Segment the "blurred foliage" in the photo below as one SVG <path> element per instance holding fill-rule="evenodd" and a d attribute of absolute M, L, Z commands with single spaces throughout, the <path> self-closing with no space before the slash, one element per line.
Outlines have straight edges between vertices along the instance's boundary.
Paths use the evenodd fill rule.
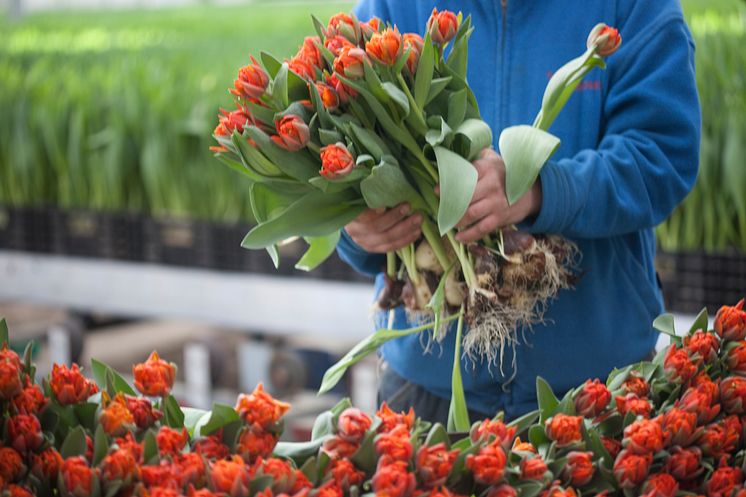
<path fill-rule="evenodd" d="M 709 252 L 721 252 L 735 249 L 746 253 L 746 49 L 746 3 L 737 1 L 689 1 L 684 3 L 690 27 L 696 40 L 697 81 L 702 109 L 702 132 L 699 175 L 694 188 L 687 198 L 657 230 L 661 247 L 670 251 L 703 250 Z"/>
<path fill-rule="evenodd" d="M 311 12 L 324 19 L 341 10 L 349 10 L 353 4 L 306 2 L 289 4 L 266 3 L 243 7 L 189 7 L 165 10 L 94 12 L 58 12 L 28 16 L 15 23 L 0 19 L 0 78 L 2 85 L 0 99 L 0 173 L 0 202 L 14 205 L 45 204 L 107 210 L 137 210 L 155 214 L 226 220 L 250 217 L 245 183 L 235 181 L 235 173 L 219 165 L 208 150 L 218 108 L 232 103 L 224 85 L 235 77 L 238 68 L 248 61 L 248 55 L 269 47 L 279 58 L 293 54 L 303 36 L 312 34 Z"/>

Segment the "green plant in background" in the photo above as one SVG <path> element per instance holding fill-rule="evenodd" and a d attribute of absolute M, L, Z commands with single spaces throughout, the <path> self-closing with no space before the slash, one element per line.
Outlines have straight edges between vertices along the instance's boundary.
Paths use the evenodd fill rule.
<path fill-rule="evenodd" d="M 3 43 L 0 47 L 0 77 L 4 83 L 0 98 L 0 114 L 7 117 L 0 122 L 0 203 L 15 205 L 58 205 L 64 208 L 140 211 L 156 215 L 184 216 L 222 220 L 250 219 L 247 191 L 232 172 L 215 167 L 209 148 L 216 108 L 229 102 L 218 82 L 231 79 L 236 66 L 246 62 L 248 50 L 267 44 L 288 52 L 294 50 L 292 32 L 303 33 L 311 11 L 330 14 L 338 8 L 311 2 L 303 5 L 260 5 L 228 8 L 196 7 L 157 11 L 59 13 L 30 16 L 13 25 L 0 20 Z"/>
<path fill-rule="evenodd" d="M 658 237 L 662 248 L 669 251 L 704 250 L 708 252 L 720 252 L 735 249 L 746 253 L 746 52 L 743 48 L 746 41 L 746 7 L 736 2 L 721 0 L 717 2 L 690 1 L 684 4 L 688 14 L 688 20 L 696 42 L 697 80 L 702 109 L 702 133 L 699 176 L 696 185 L 688 197 L 658 229 Z"/>

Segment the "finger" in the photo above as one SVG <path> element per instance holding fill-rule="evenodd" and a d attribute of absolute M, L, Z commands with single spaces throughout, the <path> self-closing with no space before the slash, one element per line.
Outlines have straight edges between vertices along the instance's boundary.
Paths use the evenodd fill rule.
<path fill-rule="evenodd" d="M 380 232 L 384 232 L 388 230 L 393 226 L 403 220 L 410 211 L 410 206 L 407 204 L 401 204 L 393 208 L 388 210 L 384 213 L 371 221 L 371 224 L 376 231 Z"/>
<path fill-rule="evenodd" d="M 465 243 L 474 242 L 481 239 L 485 235 L 495 230 L 499 224 L 499 220 L 497 216 L 493 214 L 486 217 L 481 220 L 467 229 L 458 233 L 455 238 L 460 242 Z"/>
<path fill-rule="evenodd" d="M 389 252 L 397 250 L 417 241 L 421 236 L 421 231 L 419 228 L 414 230 L 410 229 L 405 237 L 388 243 L 382 246 L 382 252 Z"/>
<path fill-rule="evenodd" d="M 378 217 L 385 212 L 385 208 L 372 209 L 368 208 L 363 211 L 354 221 L 365 223 L 369 222 L 374 219 Z"/>
<path fill-rule="evenodd" d="M 420 214 L 416 214 L 401 221 L 382 234 L 383 243 L 388 244 L 394 244 L 401 243 L 401 240 L 409 239 L 412 232 L 420 229 L 422 221 L 422 218 Z"/>
<path fill-rule="evenodd" d="M 483 199 L 471 204 L 467 210 L 464 216 L 457 225 L 460 229 L 471 225 L 494 212 L 495 208 L 495 203 L 490 199 Z"/>

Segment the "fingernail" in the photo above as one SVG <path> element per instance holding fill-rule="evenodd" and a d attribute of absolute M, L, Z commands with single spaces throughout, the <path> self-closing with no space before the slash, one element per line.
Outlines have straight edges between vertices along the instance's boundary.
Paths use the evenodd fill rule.
<path fill-rule="evenodd" d="M 413 223 L 418 225 L 422 222 L 422 218 L 421 215 L 417 214 L 418 215 L 413 216 Z"/>
<path fill-rule="evenodd" d="M 410 210 L 410 209 L 409 205 L 404 205 L 400 207 L 399 212 L 402 214 L 407 214 Z"/>

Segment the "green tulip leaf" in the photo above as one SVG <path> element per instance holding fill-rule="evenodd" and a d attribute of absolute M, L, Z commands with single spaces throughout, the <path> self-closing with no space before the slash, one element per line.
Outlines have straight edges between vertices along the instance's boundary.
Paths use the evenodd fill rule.
<path fill-rule="evenodd" d="M 2 318 L 4 319 L 0 319 L 0 347 L 4 344 L 8 344 L 10 343 L 9 336 L 9 332 L 7 324 L 6 319 Z"/>
<path fill-rule="evenodd" d="M 461 347 L 463 327 L 463 305 L 457 325 L 452 374 L 451 397 L 448 418 L 448 431 L 453 432 L 465 432 L 469 431 L 471 425 L 467 408 L 461 372 Z"/>
<path fill-rule="evenodd" d="M 272 80 L 270 91 L 274 102 L 276 106 L 282 109 L 286 108 L 289 102 L 288 95 L 288 64 L 283 63 Z"/>
<path fill-rule="evenodd" d="M 488 124 L 484 120 L 471 118 L 462 122 L 454 131 L 454 144 L 453 149 L 461 155 L 471 161 L 476 159 L 483 150 L 491 146 L 493 138 L 492 131 Z"/>
<path fill-rule="evenodd" d="M 259 53 L 262 64 L 264 68 L 267 72 L 270 78 L 274 78 L 282 67 L 282 62 L 277 59 L 269 53 L 263 51 Z"/>
<path fill-rule="evenodd" d="M 108 439 L 102 425 L 98 424 L 95 431 L 94 439 L 93 443 L 94 449 L 93 455 L 92 466 L 98 466 L 107 454 L 108 450 Z"/>
<path fill-rule="evenodd" d="M 217 403 L 213 403 L 210 416 L 207 422 L 200 428 L 200 436 L 205 436 L 210 435 L 229 424 L 241 420 L 240 416 L 233 407 L 226 405 Z"/>
<path fill-rule="evenodd" d="M 697 330 L 707 331 L 709 322 L 707 309 L 705 306 L 699 313 L 692 324 L 689 330 L 689 335 L 694 334 Z"/>
<path fill-rule="evenodd" d="M 428 104 L 438 96 L 449 84 L 452 79 L 453 78 L 449 76 L 444 77 L 432 79 L 425 101 L 424 105 Z"/>
<path fill-rule="evenodd" d="M 85 431 L 82 426 L 77 426 L 70 429 L 60 449 L 60 455 L 65 459 L 77 456 L 85 456 L 87 449 L 87 445 Z"/>
<path fill-rule="evenodd" d="M 364 150 L 372 156 L 378 162 L 380 161 L 383 155 L 391 155 L 391 151 L 383 140 L 376 134 L 367 129 L 360 126 L 354 122 L 350 122 L 349 125 L 351 133 L 362 146 Z"/>
<path fill-rule="evenodd" d="M 413 211 L 426 208 L 424 202 L 418 192 L 410 183 L 398 165 L 384 157 L 381 163 L 373 167 L 368 177 L 360 182 L 361 192 L 368 207 L 374 209 L 383 207 L 390 208 L 407 201 L 411 206 Z"/>
<path fill-rule="evenodd" d="M 418 66 L 416 70 L 414 88 L 414 98 L 417 105 L 420 109 L 424 108 L 430 92 L 433 73 L 435 62 L 435 52 L 428 32 L 424 39 L 423 48 L 419 59 Z"/>
<path fill-rule="evenodd" d="M 107 383 L 107 376 L 110 376 L 113 389 L 113 394 L 120 393 L 135 396 L 137 395 L 135 391 L 120 374 L 108 365 L 95 359 L 91 359 L 91 372 L 96 382 L 100 387 L 104 387 Z"/>
<path fill-rule="evenodd" d="M 461 89 L 450 94 L 448 100 L 448 107 L 447 122 L 451 129 L 458 128 L 464 120 L 466 114 L 467 100 L 467 93 L 465 89 Z"/>
<path fill-rule="evenodd" d="M 676 337 L 674 318 L 672 314 L 666 313 L 659 316 L 654 320 L 652 324 L 653 328 L 661 333 L 674 337 Z"/>
<path fill-rule="evenodd" d="M 560 139 L 545 131 L 527 125 L 511 126 L 503 130 L 499 139 L 499 147 L 506 170 L 506 193 L 509 204 L 513 204 L 527 192 L 528 192 L 538 177 L 543 166 L 560 145 Z"/>
<path fill-rule="evenodd" d="M 559 405 L 559 401 L 555 395 L 550 385 L 542 378 L 537 376 L 536 381 L 537 402 L 540 414 L 540 420 L 539 422 L 543 429 L 544 422 L 552 415 Z"/>
<path fill-rule="evenodd" d="M 440 183 L 440 203 L 437 216 L 438 226 L 441 235 L 445 234 L 452 229 L 462 219 L 470 203 L 477 183 L 478 175 L 476 170 L 470 162 L 459 155 L 443 147 L 433 147 L 437 161 Z"/>
<path fill-rule="evenodd" d="M 184 414 L 175 398 L 171 395 L 168 395 L 163 401 L 162 409 L 164 413 L 164 424 L 172 428 L 179 429 L 184 427 Z"/>
<path fill-rule="evenodd" d="M 402 113 L 401 118 L 405 117 L 409 115 L 410 111 L 409 100 L 405 93 L 400 89 L 392 82 L 385 82 L 382 86 L 383 89 L 393 102 L 398 106 Z"/>
<path fill-rule="evenodd" d="M 296 269 L 304 271 L 311 271 L 317 267 L 334 253 L 338 242 L 340 238 L 340 232 L 339 230 L 325 236 L 315 237 L 306 237 L 305 239 L 309 246 L 307 250 L 295 266 Z"/>
<path fill-rule="evenodd" d="M 296 236 L 324 236 L 338 230 L 354 219 L 364 210 L 365 206 L 354 203 L 357 195 L 346 190 L 341 192 L 328 194 L 317 191 L 310 192 L 297 200 L 275 216 L 261 223 L 249 232 L 241 243 L 243 247 L 253 249 L 268 247 L 288 238 Z"/>

